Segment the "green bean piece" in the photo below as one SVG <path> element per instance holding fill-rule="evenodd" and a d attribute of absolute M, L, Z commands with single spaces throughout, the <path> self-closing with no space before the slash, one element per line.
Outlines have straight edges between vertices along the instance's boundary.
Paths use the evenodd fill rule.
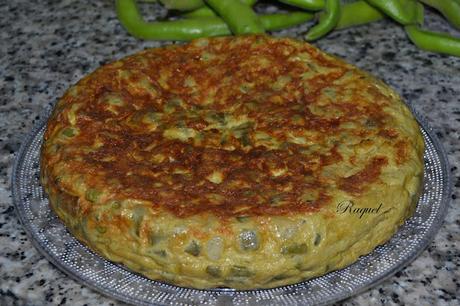
<path fill-rule="evenodd" d="M 106 227 L 101 226 L 97 225 L 99 226 L 96 226 L 96 231 L 97 229 L 98 233 L 102 234 L 106 233 L 107 229 Z"/>
<path fill-rule="evenodd" d="M 248 216 L 237 216 L 236 218 L 238 222 L 243 222 L 241 223 L 248 221 L 250 217 Z"/>
<path fill-rule="evenodd" d="M 279 0 L 279 2 L 280 2 L 304 9 L 314 11 L 322 10 L 325 6 L 325 0 Z"/>
<path fill-rule="evenodd" d="M 259 17 L 264 27 L 268 31 L 275 31 L 299 25 L 308 21 L 313 20 L 314 14 L 306 12 L 293 12 L 291 13 L 282 13 L 270 14 L 262 15 Z"/>
<path fill-rule="evenodd" d="M 102 194 L 103 193 L 98 190 L 90 188 L 85 193 L 85 199 L 91 202 L 97 202 L 99 198 Z"/>
<path fill-rule="evenodd" d="M 417 25 L 409 25 L 405 26 L 405 30 L 408 35 L 410 39 L 415 45 L 421 49 L 428 51 L 446 54 L 455 56 L 460 57 L 460 39 L 452 36 L 446 33 L 433 32 L 420 29 Z"/>
<path fill-rule="evenodd" d="M 319 245 L 322 239 L 321 235 L 318 233 L 315 235 L 314 244 L 315 246 Z"/>
<path fill-rule="evenodd" d="M 159 0 L 167 9 L 171 9 L 183 11 L 187 11 L 197 9 L 203 6 L 204 6 L 204 4 L 203 0 Z"/>
<path fill-rule="evenodd" d="M 251 7 L 243 3 L 239 0 L 206 0 L 206 2 L 211 8 L 217 12 L 228 25 L 233 34 L 247 34 L 264 33 L 265 30 L 261 22 Z"/>
<path fill-rule="evenodd" d="M 253 273 L 250 271 L 249 271 L 247 267 L 243 266 L 232 266 L 229 273 L 230 273 L 231 276 L 238 277 L 248 277 L 252 275 Z"/>
<path fill-rule="evenodd" d="M 201 249 L 197 242 L 194 240 L 186 247 L 185 252 L 191 255 L 196 257 L 197 256 L 200 254 Z"/>
<path fill-rule="evenodd" d="M 414 20 L 412 12 L 405 7 L 408 1 L 409 0 L 366 0 L 369 4 L 375 7 L 380 10 L 393 19 L 399 23 L 405 25 L 413 23 Z"/>
<path fill-rule="evenodd" d="M 386 17 L 381 13 L 381 12 L 363 0 L 349 3 L 343 5 L 338 23 L 335 29 L 343 29 L 351 27 L 365 24 L 380 20 Z"/>
<path fill-rule="evenodd" d="M 206 267 L 206 273 L 213 277 L 221 277 L 221 269 L 217 266 L 213 266 L 211 265 Z"/>
<path fill-rule="evenodd" d="M 75 130 L 72 128 L 67 128 L 63 130 L 62 133 L 64 136 L 69 137 L 73 137 L 77 134 L 75 134 Z"/>
<path fill-rule="evenodd" d="M 453 26 L 458 29 L 460 29 L 460 3 L 452 0 L 418 0 L 421 2 L 439 11 L 449 22 Z"/>
<path fill-rule="evenodd" d="M 196 38 L 205 37 L 227 35 L 229 31 L 225 23 L 214 17 L 195 19 L 179 20 L 159 22 L 145 22 L 139 12 L 135 0 L 116 0 L 116 6 L 117 14 L 120 21 L 127 31 L 132 35 L 138 38 L 144 39 L 163 40 L 191 40 Z"/>
<path fill-rule="evenodd" d="M 295 244 L 283 247 L 281 250 L 282 255 L 283 254 L 287 254 L 294 255 L 304 254 L 308 252 L 308 247 L 306 243 L 303 243 L 299 244 Z"/>
<path fill-rule="evenodd" d="M 312 41 L 318 39 L 333 30 L 337 24 L 339 20 L 341 12 L 341 7 L 340 0 L 326 0 L 325 12 L 324 14 L 320 14 L 319 18 L 319 22 L 309 30 L 305 37 L 306 41 Z"/>

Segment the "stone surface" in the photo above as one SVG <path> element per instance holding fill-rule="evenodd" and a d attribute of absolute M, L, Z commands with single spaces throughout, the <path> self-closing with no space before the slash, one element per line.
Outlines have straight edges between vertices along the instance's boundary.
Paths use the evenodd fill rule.
<path fill-rule="evenodd" d="M 76 282 L 58 270 L 36 251 L 19 222 L 12 202 L 10 182 L 14 158 L 25 136 L 39 119 L 43 109 L 53 104 L 69 86 L 102 64 L 146 48 L 160 46 L 160 42 L 143 42 L 129 36 L 119 24 L 114 13 L 113 1 L 53 0 L 32 2 L 18 0 L 4 2 L 0 8 L 0 125 L 0 305 L 123 305 Z M 423 115 L 427 117 L 447 151 L 453 182 L 452 202 L 444 225 L 426 250 L 408 266 L 389 279 L 369 290 L 339 303 L 345 305 L 460 305 L 460 209 L 458 200 L 460 179 L 460 58 L 423 52 L 410 43 L 401 27 L 390 21 L 381 21 L 373 24 L 335 32 L 315 44 L 327 52 L 337 55 L 377 76 L 392 86 Z M 452 30 L 435 12 L 428 10 L 426 25 L 435 30 L 449 31 L 459 37 L 460 32 Z M 279 32 L 274 35 L 298 37 L 308 26 L 302 26 L 292 30 Z M 165 15 L 164 11 L 152 5 L 143 5 L 145 15 Z"/>

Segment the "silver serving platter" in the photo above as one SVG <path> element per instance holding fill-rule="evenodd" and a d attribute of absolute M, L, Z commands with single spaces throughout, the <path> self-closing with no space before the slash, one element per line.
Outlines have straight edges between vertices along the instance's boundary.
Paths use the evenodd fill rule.
<path fill-rule="evenodd" d="M 424 118 L 413 111 L 420 125 L 426 145 L 424 156 L 425 162 L 424 187 L 415 213 L 386 244 L 378 247 L 371 253 L 346 268 L 297 284 L 271 289 L 244 291 L 224 289 L 200 290 L 180 287 L 150 280 L 119 265 L 106 260 L 90 250 L 72 236 L 50 208 L 47 198 L 39 181 L 39 158 L 43 135 L 50 110 L 47 110 L 41 120 L 27 137 L 22 145 L 15 162 L 12 182 L 13 198 L 19 218 L 36 248 L 51 262 L 57 267 L 79 282 L 109 297 L 137 305 L 270 305 L 321 305 L 336 302 L 366 290 L 381 282 L 403 268 L 416 258 L 426 247 L 441 226 L 446 213 L 450 196 L 450 180 L 446 155 L 437 137 Z"/>

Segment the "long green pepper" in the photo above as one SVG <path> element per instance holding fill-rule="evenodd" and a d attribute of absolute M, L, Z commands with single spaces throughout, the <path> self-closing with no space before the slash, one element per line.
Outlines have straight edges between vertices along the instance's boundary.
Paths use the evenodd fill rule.
<path fill-rule="evenodd" d="M 305 40 L 312 41 L 317 39 L 325 35 L 334 29 L 338 22 L 340 17 L 341 9 L 340 0 L 326 0 L 325 11 L 324 13 L 319 15 L 319 22 L 308 31 L 305 37 Z"/>

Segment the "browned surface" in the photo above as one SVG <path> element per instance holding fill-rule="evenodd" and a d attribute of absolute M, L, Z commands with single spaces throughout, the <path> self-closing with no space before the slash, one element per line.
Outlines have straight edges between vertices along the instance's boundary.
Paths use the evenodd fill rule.
<path fill-rule="evenodd" d="M 279 149 L 271 149 L 261 146 L 244 145 L 234 137 L 227 139 L 233 149 L 221 147 L 219 131 L 205 129 L 209 123 L 201 117 L 178 117 L 177 112 L 165 116 L 161 125 L 154 131 L 147 131 L 147 126 L 138 119 L 148 112 L 163 112 L 164 105 L 173 98 L 182 98 L 185 111 L 206 109 L 221 113 L 246 114 L 257 131 L 262 131 L 285 142 L 288 133 L 296 134 L 306 130 L 315 132 L 317 144 L 324 144 L 328 138 L 340 134 L 342 122 L 361 123 L 364 127 L 353 132 L 362 138 L 375 136 L 378 130 L 366 129 L 360 119 L 367 118 L 366 124 L 380 128 L 387 118 L 382 110 L 388 99 L 372 87 L 362 89 L 374 97 L 374 103 L 370 103 L 356 91 L 353 99 L 345 101 L 340 99 L 347 89 L 346 84 L 335 86 L 337 99 L 331 100 L 325 117 L 316 115 L 307 106 L 316 105 L 322 90 L 344 75 L 350 68 L 331 58 L 327 58 L 307 44 L 293 44 L 288 40 L 274 40 L 262 37 L 248 37 L 235 46 L 230 38 L 214 40 L 205 48 L 205 52 L 218 54 L 217 58 L 206 61 L 201 60 L 204 50 L 193 45 L 178 46 L 148 51 L 121 61 L 122 65 L 109 65 L 99 70 L 80 84 L 82 88 L 76 97 L 67 94 L 61 102 L 60 108 L 73 103 L 84 103 L 84 107 L 78 111 L 77 124 L 81 133 L 68 144 L 74 148 L 91 147 L 97 137 L 104 144 L 94 152 L 73 151 L 69 161 L 72 171 L 83 174 L 89 186 L 109 189 L 114 198 L 131 198 L 151 201 L 153 207 L 163 207 L 178 216 L 187 216 L 208 211 L 221 216 L 280 214 L 314 211 L 330 202 L 328 191 L 332 184 L 320 174 L 324 167 L 344 160 L 334 144 L 327 152 L 307 154 L 301 152 L 305 146 L 286 142 Z M 339 188 L 355 195 L 364 191 L 367 185 L 377 181 L 381 170 L 388 163 L 384 157 L 374 157 L 363 169 L 353 176 L 341 179 L 337 184 Z M 166 128 L 176 126 L 181 125 L 203 131 L 205 138 L 200 142 L 163 139 L 162 133 Z M 330 73 L 314 77 L 307 82 L 300 75 L 308 70 L 298 62 L 288 60 L 291 56 L 307 52 L 318 66 L 336 68 Z M 109 111 L 101 100 L 110 93 L 118 93 L 127 104 L 117 107 L 117 115 Z M 46 136 L 48 139 L 58 124 L 68 124 L 67 116 L 60 114 L 51 121 Z M 273 90 L 272 85 L 281 75 L 289 75 L 292 79 L 283 90 Z M 217 168 L 224 174 L 224 180 L 219 185 L 211 182 L 205 178 Z M 156 94 L 131 85 L 145 77 L 156 90 Z M 191 76 L 196 80 L 199 90 L 184 86 L 185 79 Z M 381 137 L 398 138 L 397 132 L 390 129 L 381 130 Z M 277 177 L 270 174 L 270 169 L 285 168 L 287 172 Z M 315 200 L 303 200 L 302 195 L 310 189 L 315 195 Z M 400 160 L 404 159 L 404 144 L 398 144 L 396 150 Z M 119 69 L 132 71 L 129 78 L 121 79 L 118 74 Z M 162 162 L 152 162 L 152 158 L 160 153 L 168 157 Z M 255 63 L 263 57 L 270 63 L 265 68 Z M 186 169 L 191 175 L 174 174 L 173 169 Z M 214 104 L 202 105 L 214 92 Z M 241 85 L 251 84 L 251 89 L 245 93 L 240 90 Z M 275 196 L 282 199 L 279 205 L 272 205 Z M 168 76 L 167 82 L 160 82 L 161 76 Z M 291 120 L 295 115 L 301 120 Z"/>

